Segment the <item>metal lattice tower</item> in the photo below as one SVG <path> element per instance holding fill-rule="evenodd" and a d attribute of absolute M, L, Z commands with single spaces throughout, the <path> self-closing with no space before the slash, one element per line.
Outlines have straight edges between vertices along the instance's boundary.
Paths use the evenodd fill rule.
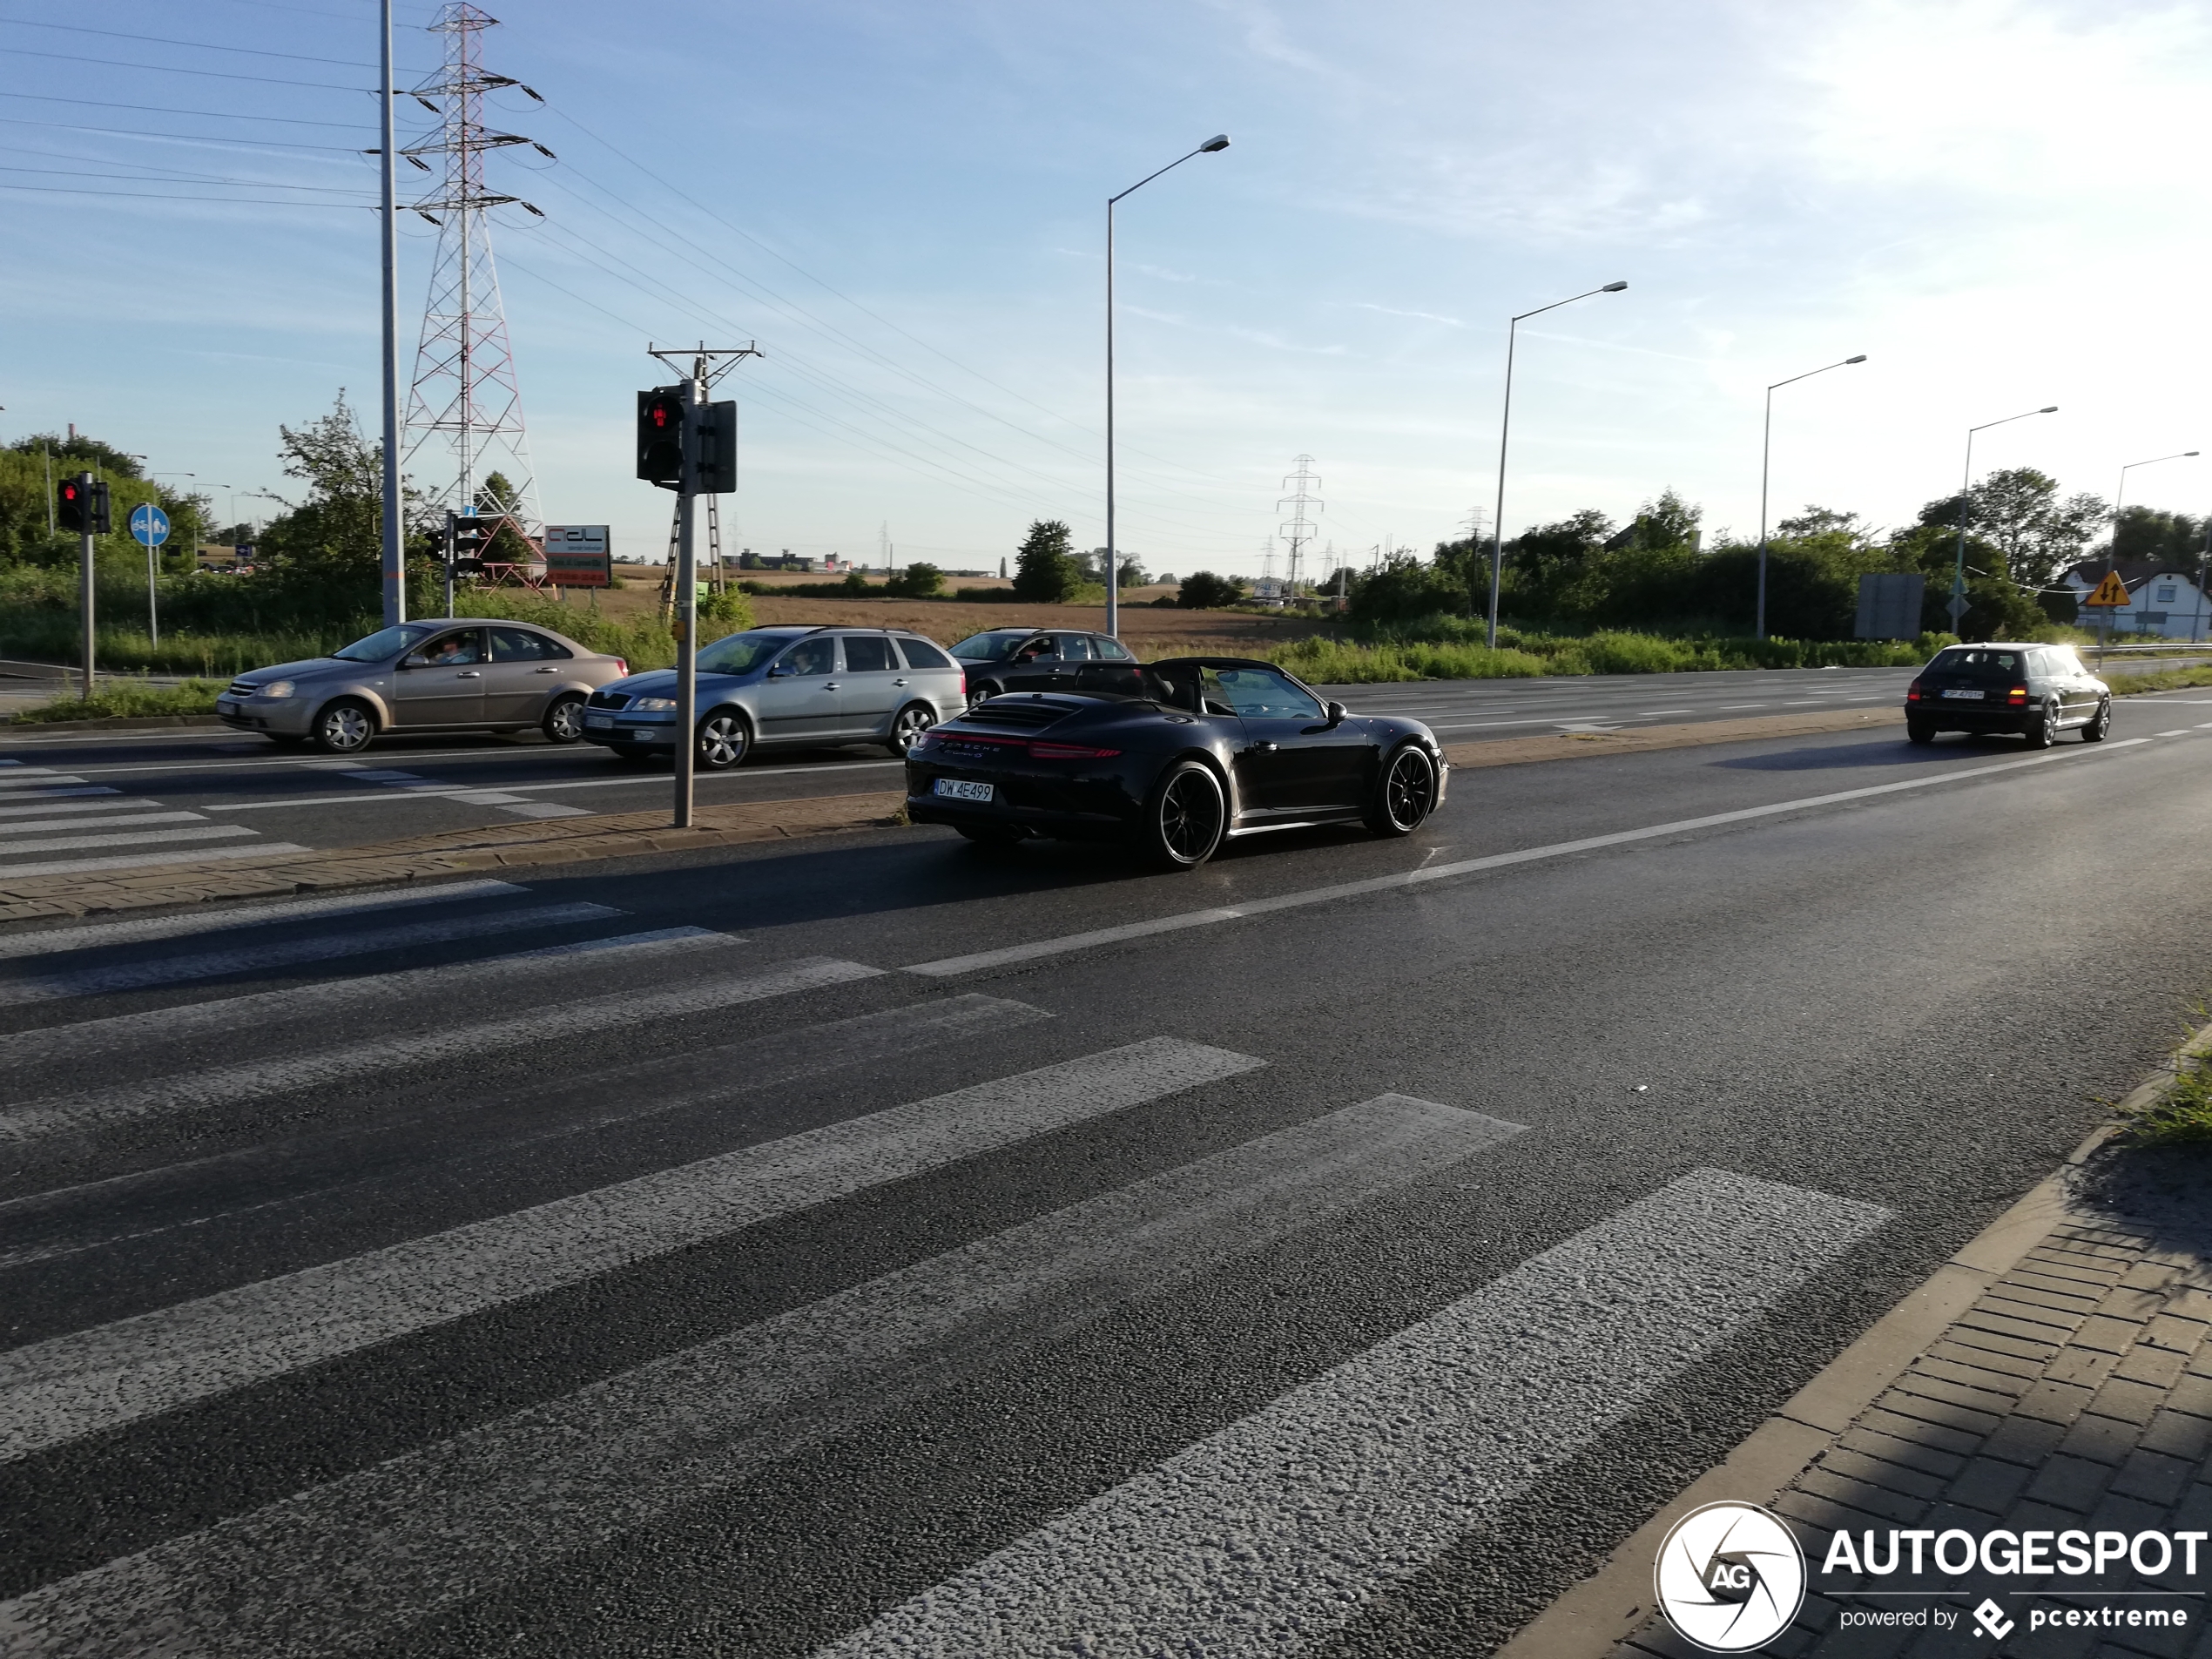
<path fill-rule="evenodd" d="M 1288 595 L 1296 597 L 1305 549 L 1317 530 L 1307 511 L 1322 512 L 1325 504 L 1314 492 L 1321 486 L 1321 478 L 1311 469 L 1315 458 L 1307 454 L 1294 457 L 1295 472 L 1283 479 L 1283 489 L 1293 492 L 1278 499 L 1278 511 L 1289 506 L 1292 516 L 1282 523 L 1278 530 L 1288 543 Z"/>
<path fill-rule="evenodd" d="M 486 187 L 483 162 L 487 152 L 527 144 L 550 158 L 551 152 L 526 137 L 489 130 L 482 123 L 484 93 L 512 85 L 536 98 L 529 87 L 482 67 L 479 34 L 498 21 L 466 0 L 451 0 L 428 27 L 445 37 L 444 65 L 435 78 L 414 90 L 415 97 L 442 117 L 435 136 L 400 151 L 418 167 L 431 168 L 423 157 L 443 156 L 443 180 L 439 191 L 413 204 L 414 211 L 440 227 L 405 421 L 402 453 L 430 505 L 467 515 L 478 511 L 481 480 L 495 470 L 505 475 L 512 494 L 483 509 L 511 520 L 526 538 L 543 530 L 516 375 L 491 246 L 489 210 L 510 203 L 543 217 L 530 203 Z"/>

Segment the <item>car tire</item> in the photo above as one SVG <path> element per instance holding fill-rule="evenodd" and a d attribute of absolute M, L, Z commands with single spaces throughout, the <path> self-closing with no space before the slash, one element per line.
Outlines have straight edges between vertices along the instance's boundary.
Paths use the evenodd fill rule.
<path fill-rule="evenodd" d="M 1931 724 L 1922 721 L 1908 720 L 1906 724 L 1906 735 L 1909 743 L 1921 745 L 1932 745 L 1936 737 L 1936 728 Z"/>
<path fill-rule="evenodd" d="M 1025 839 L 1025 832 L 1017 826 L 994 825 L 961 824 L 954 826 L 957 833 L 971 843 L 981 847 L 996 849 L 1008 847 Z"/>
<path fill-rule="evenodd" d="M 751 753 L 753 739 L 749 723 L 740 710 L 724 708 L 712 711 L 700 721 L 695 733 L 695 752 L 697 766 L 708 771 L 727 771 L 742 765 Z"/>
<path fill-rule="evenodd" d="M 914 744 L 936 723 L 935 712 L 927 704 L 914 703 L 901 708 L 894 717 L 886 746 L 895 758 L 903 759 Z"/>
<path fill-rule="evenodd" d="M 2037 719 L 2029 725 L 2024 734 L 2027 746 L 2033 750 L 2048 749 L 2056 744 L 2060 736 L 2061 718 L 2059 705 L 2054 700 L 2045 704 Z"/>
<path fill-rule="evenodd" d="M 585 700 L 581 695 L 565 694 L 556 698 L 549 706 L 542 722 L 542 730 L 548 741 L 558 745 L 568 745 L 579 741 L 583 734 L 583 714 Z"/>
<path fill-rule="evenodd" d="M 1398 838 L 1413 833 L 1425 822 L 1436 806 L 1438 777 L 1434 759 L 1417 743 L 1406 743 L 1386 757 L 1364 821 L 1374 834 Z"/>
<path fill-rule="evenodd" d="M 2113 711 L 2109 698 L 2101 701 L 2094 715 L 2081 730 L 2082 740 L 2087 743 L 2102 742 L 2108 735 L 2112 725 Z"/>
<path fill-rule="evenodd" d="M 329 754 L 351 755 L 366 749 L 377 733 L 377 721 L 373 710 L 359 698 L 339 698 L 317 712 L 310 738 L 316 747 Z"/>
<path fill-rule="evenodd" d="M 988 699 L 1003 694 L 1003 688 L 994 682 L 984 681 L 970 688 L 968 694 L 968 705 L 972 707 Z"/>
<path fill-rule="evenodd" d="M 1227 801 L 1219 779 L 1211 769 L 1198 760 L 1184 760 L 1168 768 L 1148 798 L 1138 836 L 1138 850 L 1147 863 L 1162 871 L 1180 872 L 1196 868 L 1211 858 L 1222 845 L 1227 826 Z"/>

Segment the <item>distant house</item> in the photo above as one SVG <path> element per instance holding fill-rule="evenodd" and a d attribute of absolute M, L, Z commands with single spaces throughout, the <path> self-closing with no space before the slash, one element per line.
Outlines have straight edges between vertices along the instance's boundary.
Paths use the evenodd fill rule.
<path fill-rule="evenodd" d="M 2129 606 L 2111 612 L 2111 631 L 2185 639 L 2212 640 L 2212 603 L 2196 583 L 2195 572 L 2153 561 L 2121 561 L 2115 568 L 2129 595 Z M 2094 592 L 2103 580 L 2107 567 L 2102 561 L 2088 560 L 2072 567 L 2062 575 L 2061 583 L 2080 601 Z M 2094 608 L 2079 610 L 2080 624 L 2087 627 L 2102 626 Z"/>

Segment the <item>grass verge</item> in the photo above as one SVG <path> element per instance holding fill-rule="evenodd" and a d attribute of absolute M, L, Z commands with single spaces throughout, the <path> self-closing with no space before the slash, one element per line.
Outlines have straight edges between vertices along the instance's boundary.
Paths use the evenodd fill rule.
<path fill-rule="evenodd" d="M 90 698 L 64 693 L 47 704 L 17 713 L 15 724 L 46 724 L 106 718 L 212 714 L 214 700 L 226 682 L 192 679 L 174 686 L 159 686 L 126 679 L 97 683 Z"/>
<path fill-rule="evenodd" d="M 2212 685 L 2212 664 L 2200 666 L 2132 674 L 2114 673 L 2105 677 L 2113 691 L 2122 696 Z"/>
<path fill-rule="evenodd" d="M 2212 1056 L 2186 1055 L 2178 1062 L 2175 1082 L 2155 1103 L 2130 1119 L 2122 1132 L 2127 1143 L 2138 1145 L 2212 1145 Z"/>

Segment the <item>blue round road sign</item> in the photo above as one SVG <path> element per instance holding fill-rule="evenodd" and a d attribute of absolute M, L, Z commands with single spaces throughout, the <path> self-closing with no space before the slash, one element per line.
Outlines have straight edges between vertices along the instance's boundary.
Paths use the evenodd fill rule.
<path fill-rule="evenodd" d="M 129 519 L 129 529 L 133 537 L 149 548 L 160 546 L 168 539 L 171 528 L 170 519 L 164 510 L 152 503 L 141 503 L 133 509 Z"/>

